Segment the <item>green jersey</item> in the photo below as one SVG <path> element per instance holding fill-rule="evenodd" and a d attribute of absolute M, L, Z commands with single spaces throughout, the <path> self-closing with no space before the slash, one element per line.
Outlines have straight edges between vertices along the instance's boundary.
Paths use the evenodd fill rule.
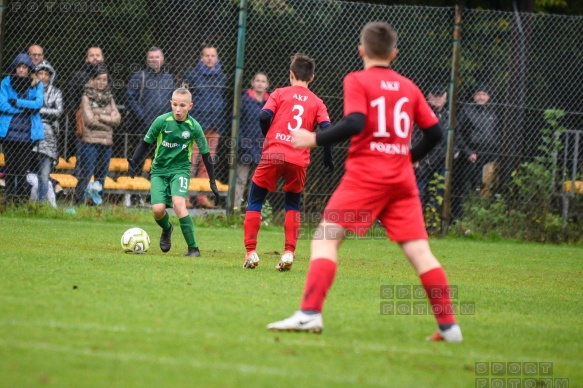
<path fill-rule="evenodd" d="M 208 144 L 202 129 L 199 123 L 195 119 L 188 115 L 186 120 L 182 122 L 177 122 L 174 117 L 172 112 L 157 117 L 152 124 L 143 140 L 150 145 L 156 142 L 156 146 L 155 155 L 152 163 L 151 172 L 151 176 L 157 176 L 176 173 L 186 173 L 189 177 L 191 168 L 192 143 L 196 142 L 201 154 L 209 153 Z"/>

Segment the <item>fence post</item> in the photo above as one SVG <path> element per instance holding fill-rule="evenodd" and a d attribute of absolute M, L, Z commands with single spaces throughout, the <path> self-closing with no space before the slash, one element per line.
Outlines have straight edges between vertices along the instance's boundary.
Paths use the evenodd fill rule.
<path fill-rule="evenodd" d="M 452 68 L 449 91 L 449 121 L 447 135 L 446 167 L 445 172 L 445 186 L 442 211 L 442 220 L 441 231 L 444 236 L 447 232 L 451 215 L 451 193 L 454 155 L 455 129 L 458 95 L 460 43 L 461 35 L 461 9 L 459 5 L 455 5 L 455 14 L 453 34 Z"/>
<path fill-rule="evenodd" d="M 244 61 L 245 38 L 246 32 L 247 0 L 240 0 L 240 4 L 238 32 L 237 53 L 235 76 L 234 98 L 232 124 L 229 164 L 229 187 L 227 201 L 227 215 L 230 216 L 233 214 L 236 180 L 236 172 L 238 148 L 238 141 L 240 125 L 240 111 L 242 88 L 242 84 Z"/>

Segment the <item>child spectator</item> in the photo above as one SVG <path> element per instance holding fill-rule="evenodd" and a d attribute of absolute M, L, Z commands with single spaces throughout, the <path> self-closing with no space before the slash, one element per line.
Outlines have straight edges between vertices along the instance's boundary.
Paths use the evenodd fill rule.
<path fill-rule="evenodd" d="M 36 67 L 38 79 L 43 83 L 44 97 L 44 104 L 40 111 L 44 132 L 44 139 L 34 146 L 33 151 L 37 154 L 38 162 L 37 174 L 38 176 L 38 201 L 42 202 L 46 199 L 50 173 L 53 167 L 58 162 L 58 143 L 59 119 L 63 112 L 63 103 L 61 90 L 54 85 L 56 77 L 56 71 L 48 61 L 42 61 Z"/>

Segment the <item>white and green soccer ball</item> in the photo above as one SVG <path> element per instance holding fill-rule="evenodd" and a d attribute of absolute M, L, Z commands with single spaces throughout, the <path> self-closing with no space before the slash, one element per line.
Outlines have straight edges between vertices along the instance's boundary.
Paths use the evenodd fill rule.
<path fill-rule="evenodd" d="M 149 250 L 150 244 L 150 240 L 149 236 L 146 231 L 140 228 L 135 227 L 129 229 L 125 231 L 121 238 L 121 245 L 124 252 L 129 253 L 137 253 L 139 254 L 144 253 Z"/>

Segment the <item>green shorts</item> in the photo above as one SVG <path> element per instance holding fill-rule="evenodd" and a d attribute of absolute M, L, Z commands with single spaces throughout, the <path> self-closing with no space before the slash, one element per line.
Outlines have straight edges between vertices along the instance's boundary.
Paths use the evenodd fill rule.
<path fill-rule="evenodd" d="M 190 180 L 190 173 L 175 173 L 161 176 L 151 176 L 150 180 L 151 186 L 151 204 L 156 204 L 163 203 L 172 208 L 172 196 L 179 196 L 185 198 L 187 198 Z"/>

